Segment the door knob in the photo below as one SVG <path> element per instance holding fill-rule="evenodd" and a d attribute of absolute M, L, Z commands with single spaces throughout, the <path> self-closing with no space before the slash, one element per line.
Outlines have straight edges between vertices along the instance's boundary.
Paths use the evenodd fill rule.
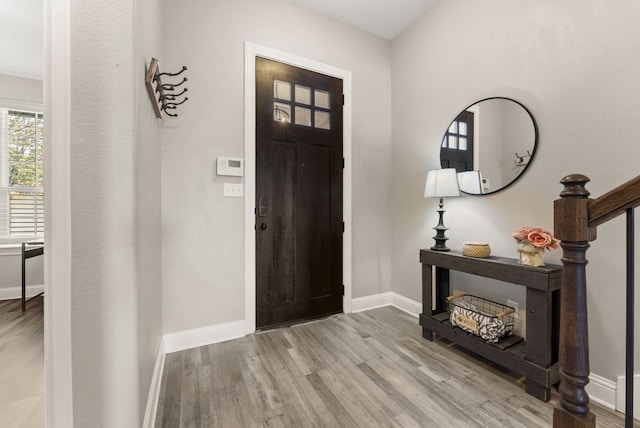
<path fill-rule="evenodd" d="M 266 223 L 261 223 L 260 225 L 260 229 L 262 230 L 266 230 L 267 228 L 267 227 Z"/>

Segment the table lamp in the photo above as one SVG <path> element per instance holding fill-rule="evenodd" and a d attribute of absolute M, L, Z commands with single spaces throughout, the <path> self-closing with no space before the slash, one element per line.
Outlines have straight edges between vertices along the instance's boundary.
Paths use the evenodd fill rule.
<path fill-rule="evenodd" d="M 436 230 L 436 236 L 433 237 L 436 243 L 431 249 L 437 251 L 451 251 L 446 245 L 447 238 L 444 232 L 449 229 L 443 225 L 443 220 L 444 208 L 443 197 L 455 197 L 460 196 L 460 191 L 456 171 L 454 168 L 446 168 L 448 169 L 432 170 L 428 172 L 425 186 L 424 197 L 435 197 L 440 198 L 438 211 L 439 215 L 439 221 L 434 230 Z"/>

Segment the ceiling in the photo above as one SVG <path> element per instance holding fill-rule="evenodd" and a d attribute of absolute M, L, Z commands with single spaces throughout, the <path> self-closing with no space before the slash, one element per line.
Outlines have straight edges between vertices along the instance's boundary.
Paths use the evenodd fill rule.
<path fill-rule="evenodd" d="M 311 9 L 323 15 L 329 16 L 360 29 L 377 35 L 386 39 L 391 40 L 405 29 L 418 18 L 433 4 L 436 0 L 289 0 L 289 1 Z"/>
<path fill-rule="evenodd" d="M 35 79 L 42 79 L 43 71 L 43 0 L 2 0 L 2 6 L 0 10 L 0 53 L 0 74 L 4 74 Z"/>
<path fill-rule="evenodd" d="M 42 79 L 43 73 L 43 0 L 3 0 L 0 12 L 0 74 L 37 79 Z M 399 34 L 426 11 L 435 0 L 287 0 L 293 3 L 309 8 L 323 15 L 331 17 L 360 29 L 390 40 Z"/>

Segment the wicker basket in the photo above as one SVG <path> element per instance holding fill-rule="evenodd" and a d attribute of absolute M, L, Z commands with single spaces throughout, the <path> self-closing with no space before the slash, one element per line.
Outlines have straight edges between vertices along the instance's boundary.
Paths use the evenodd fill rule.
<path fill-rule="evenodd" d="M 514 319 L 513 314 L 516 310 L 511 307 L 475 296 L 466 294 L 458 294 L 447 297 L 449 308 L 451 324 L 480 337 L 489 342 L 498 342 L 501 337 L 508 336 L 513 333 Z"/>
<path fill-rule="evenodd" d="M 491 249 L 488 243 L 484 242 L 464 242 L 462 249 L 462 254 L 469 257 L 484 258 L 489 256 L 491 252 Z"/>

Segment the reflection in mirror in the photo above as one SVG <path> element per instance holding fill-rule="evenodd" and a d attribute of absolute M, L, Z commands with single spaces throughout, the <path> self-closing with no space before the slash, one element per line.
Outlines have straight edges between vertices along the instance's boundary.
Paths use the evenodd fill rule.
<path fill-rule="evenodd" d="M 461 191 L 472 194 L 484 194 L 483 190 L 482 175 L 480 171 L 465 171 L 457 173 L 458 180 Z"/>
<path fill-rule="evenodd" d="M 530 112 L 519 102 L 506 98 L 496 97 L 482 100 L 466 108 L 452 121 L 443 137 L 440 154 L 441 168 L 457 168 L 461 192 L 477 195 L 494 193 L 505 188 L 517 180 L 527 168 L 535 153 L 538 137 L 537 126 Z"/>

